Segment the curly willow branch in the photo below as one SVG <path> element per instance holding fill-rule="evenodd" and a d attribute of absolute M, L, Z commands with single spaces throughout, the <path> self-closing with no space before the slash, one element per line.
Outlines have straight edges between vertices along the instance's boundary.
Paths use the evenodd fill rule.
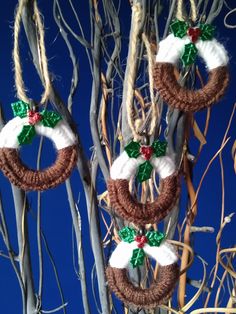
<path fill-rule="evenodd" d="M 26 90 L 22 75 L 22 68 L 20 59 L 19 46 L 19 36 L 21 24 L 22 15 L 23 7 L 27 4 L 28 0 L 20 0 L 18 5 L 16 9 L 14 25 L 14 40 L 13 55 L 15 78 L 15 84 L 17 92 L 17 97 L 22 100 L 28 103 L 30 102 L 26 94 Z M 39 38 L 38 43 L 38 47 L 40 62 L 40 70 L 42 74 L 44 88 L 44 92 L 41 97 L 40 103 L 44 103 L 48 100 L 51 88 L 50 78 L 48 70 L 48 65 L 44 40 L 44 30 L 42 21 L 36 0 L 33 3 L 34 18 L 37 30 L 38 38 Z"/>

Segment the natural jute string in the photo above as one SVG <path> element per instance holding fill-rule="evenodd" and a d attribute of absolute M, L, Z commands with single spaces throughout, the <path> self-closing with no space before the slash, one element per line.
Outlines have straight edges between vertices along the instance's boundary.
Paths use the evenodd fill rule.
<path fill-rule="evenodd" d="M 143 32 L 142 37 L 142 39 L 145 45 L 146 50 L 147 54 L 148 62 L 148 69 L 149 83 L 150 89 L 149 87 L 150 92 L 151 106 L 151 119 L 148 134 L 151 135 L 152 135 L 154 131 L 156 126 L 157 120 L 159 114 L 157 110 L 154 92 L 154 81 L 153 74 L 154 60 L 153 55 L 151 50 L 151 46 L 147 37 Z"/>
<path fill-rule="evenodd" d="M 183 15 L 183 0 L 178 0 L 177 5 L 176 18 L 179 20 L 184 21 L 185 19 Z M 191 20 L 194 22 L 196 22 L 197 18 L 197 10 L 196 5 L 194 0 L 188 0 L 190 1 L 191 9 Z"/>
<path fill-rule="evenodd" d="M 15 16 L 14 27 L 14 40 L 13 55 L 15 78 L 15 84 L 17 93 L 17 97 L 27 103 L 30 103 L 30 101 L 26 94 L 26 90 L 22 74 L 22 69 L 20 57 L 19 46 L 19 36 L 21 25 L 22 15 L 24 7 L 28 4 L 28 0 L 20 0 L 16 10 Z M 44 91 L 41 97 L 40 103 L 42 104 L 46 103 L 49 97 L 51 88 L 50 78 L 48 70 L 48 65 L 44 40 L 44 29 L 40 13 L 36 1 L 34 0 L 33 5 L 34 19 L 36 27 L 38 39 L 38 47 L 39 63 L 44 87 Z"/>
<path fill-rule="evenodd" d="M 133 139 L 139 140 L 143 137 L 140 134 L 140 119 L 135 119 L 134 116 L 133 100 L 134 96 L 135 72 L 135 68 L 137 53 L 138 39 L 140 28 L 140 24 L 142 16 L 142 10 L 140 4 L 137 4 L 132 7 L 133 14 L 132 18 L 133 22 L 132 29 L 130 36 L 129 57 L 130 55 L 129 70 L 127 73 L 127 87 L 126 101 L 127 119 L 128 123 L 133 135 Z M 152 74 L 153 58 L 149 42 L 145 34 L 143 34 L 142 39 L 145 45 L 147 53 L 148 59 L 148 70 L 149 76 L 150 90 L 151 106 L 152 114 L 149 131 L 147 133 L 149 136 L 153 133 L 156 125 L 157 115 L 157 111 L 155 103 L 154 90 L 153 86 L 154 86 Z"/>

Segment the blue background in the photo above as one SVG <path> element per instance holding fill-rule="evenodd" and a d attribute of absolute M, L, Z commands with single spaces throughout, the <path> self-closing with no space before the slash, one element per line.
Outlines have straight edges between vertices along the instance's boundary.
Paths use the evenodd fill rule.
<path fill-rule="evenodd" d="M 65 299 L 68 303 L 67 310 L 69 314 L 82 313 L 82 305 L 79 281 L 75 274 L 73 266 L 72 227 L 71 219 L 65 186 L 61 185 L 57 188 L 42 193 L 42 228 L 55 261 L 64 293 Z M 196 187 L 210 159 L 219 148 L 235 101 L 235 30 L 229 30 L 224 27 L 223 20 L 226 10 L 225 8 L 215 22 L 218 27 L 218 38 L 225 46 L 229 52 L 231 79 L 230 86 L 227 94 L 220 103 L 213 107 L 207 139 L 207 143 L 195 168 L 194 177 Z M 221 206 L 221 186 L 219 160 L 216 158 L 205 179 L 199 196 L 198 213 L 195 223 L 198 226 L 212 226 L 216 229 L 214 234 L 206 234 L 196 233 L 194 239 L 194 250 L 199 254 L 209 263 L 208 274 L 215 261 L 215 237 L 219 226 Z M 0 38 L 1 42 L 0 59 L 0 98 L 6 122 L 12 117 L 10 103 L 16 101 L 13 74 L 13 66 L 11 54 L 13 43 L 13 24 L 16 1 L 1 2 L 0 19 Z M 50 70 L 55 76 L 55 85 L 65 102 L 69 92 L 72 69 L 67 50 L 52 16 L 52 3 L 48 1 L 39 1 L 39 6 L 43 14 L 46 31 L 46 46 Z M 80 76 L 79 89 L 74 99 L 73 110 L 73 116 L 78 128 L 86 154 L 90 156 L 92 143 L 89 125 L 89 106 L 92 81 L 84 49 L 72 39 L 75 51 L 79 58 Z M 21 296 L 16 277 L 9 261 L 1 256 L 0 261 L 0 296 L 1 312 L 5 314 L 21 313 Z M 82 218 L 82 228 L 91 308 L 93 314 L 97 312 L 92 292 L 91 277 L 91 270 L 94 262 L 89 241 L 89 234 L 87 217 L 83 191 L 77 171 L 71 177 L 75 199 L 80 199 L 79 207 Z M 225 215 L 235 211 L 236 197 L 235 189 L 236 183 L 231 153 L 231 149 L 236 136 L 235 117 L 229 132 L 230 140 L 223 152 L 226 191 L 225 200 Z M 22 30 L 20 45 L 25 83 L 28 88 L 30 96 L 36 100 L 40 98 L 42 87 L 33 65 L 25 35 Z M 60 299 L 50 262 L 44 247 L 45 269 L 43 299 L 43 306 L 46 311 L 60 305 Z M 10 185 L 7 179 L 1 173 L 0 178 L 1 192 L 11 239 L 13 246 L 17 252 L 15 217 Z M 37 192 L 30 192 L 28 195 L 31 207 L 29 215 L 29 232 L 35 285 L 37 289 L 38 281 L 38 262 L 36 240 L 36 200 Z M 122 1 L 120 14 L 124 46 L 128 41 L 128 37 L 130 17 L 130 9 L 128 1 Z M 89 25 L 88 4 L 77 0 L 76 7 L 87 37 L 90 38 L 88 31 Z M 226 227 L 223 234 L 222 247 L 229 247 L 235 244 L 235 217 L 232 223 Z M 22 148 L 24 160 L 32 167 L 36 166 L 37 145 Z M 50 165 L 54 161 L 55 153 L 51 145 L 47 141 L 43 153 L 42 166 Z M 199 271 L 199 262 L 195 261 L 188 276 L 197 280 L 203 277 Z M 76 27 L 68 5 L 64 1 L 62 5 L 65 16 L 70 22 L 72 27 Z M 203 127 L 206 111 L 201 111 L 195 115 L 199 125 Z M 190 146 L 192 154 L 196 154 L 198 142 L 192 137 Z M 186 198 L 184 192 L 181 204 L 181 218 L 185 216 Z M 99 189 L 103 189 L 103 179 L 100 174 L 99 180 Z M 4 251 L 4 244 L 0 238 L 0 250 Z M 188 299 L 195 290 L 189 289 Z M 194 307 L 202 305 L 200 300 Z"/>

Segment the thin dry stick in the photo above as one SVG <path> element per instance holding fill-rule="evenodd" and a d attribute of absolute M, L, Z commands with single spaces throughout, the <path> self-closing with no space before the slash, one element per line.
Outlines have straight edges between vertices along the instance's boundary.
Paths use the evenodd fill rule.
<path fill-rule="evenodd" d="M 185 153 L 184 160 L 184 166 L 185 178 L 187 186 L 187 188 L 190 199 L 191 204 L 193 204 L 196 195 L 191 178 L 189 164 L 187 157 Z M 185 304 L 186 287 L 186 283 L 187 275 L 185 272 L 180 278 L 179 287 L 178 301 L 181 308 L 183 308 Z M 188 224 L 186 226 L 184 234 L 184 243 L 188 245 L 190 245 L 191 226 L 197 213 L 197 205 L 195 204 L 191 209 L 190 213 L 191 217 Z M 183 252 L 181 260 L 181 270 L 185 268 L 187 263 L 188 263 L 189 258 L 189 254 L 188 250 L 184 249 Z"/>
<path fill-rule="evenodd" d="M 222 151 L 229 140 L 231 138 L 226 139 L 229 129 L 231 125 L 232 121 L 236 108 L 236 103 L 235 103 L 231 114 L 227 128 L 222 141 L 220 148 L 212 158 L 208 164 L 200 180 L 200 182 L 196 191 L 196 197 L 194 202 L 192 206 L 192 208 L 195 204 L 197 200 L 201 187 L 203 181 L 212 163 L 215 159 L 220 153 Z"/>
<path fill-rule="evenodd" d="M 106 80 L 104 74 L 101 74 L 102 91 L 101 110 L 101 128 L 103 140 L 105 146 L 106 154 L 109 164 L 109 166 L 111 166 L 112 160 L 111 151 L 108 138 L 106 122 L 106 109 L 107 105 L 108 95 Z"/>

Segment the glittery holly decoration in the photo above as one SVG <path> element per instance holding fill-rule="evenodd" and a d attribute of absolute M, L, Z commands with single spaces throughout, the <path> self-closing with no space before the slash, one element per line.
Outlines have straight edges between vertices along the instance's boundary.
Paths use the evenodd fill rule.
<path fill-rule="evenodd" d="M 11 105 L 13 112 L 13 113 L 15 117 L 18 116 L 21 118 L 23 118 L 27 116 L 27 113 L 30 108 L 28 104 L 23 101 L 22 102 L 21 100 L 16 102 L 11 104 Z"/>
<path fill-rule="evenodd" d="M 124 228 L 119 231 L 119 235 L 121 239 L 125 242 L 131 243 L 132 242 L 133 242 L 136 235 L 136 233 L 135 229 L 128 227 L 126 227 Z"/>
<path fill-rule="evenodd" d="M 18 141 L 20 145 L 25 144 L 29 144 L 33 141 L 32 140 L 36 134 L 35 127 L 32 125 L 24 125 L 21 132 L 17 137 Z"/>
<path fill-rule="evenodd" d="M 125 227 L 119 231 L 119 235 L 121 239 L 125 242 L 131 243 L 135 241 L 137 244 L 138 248 L 133 250 L 133 253 L 130 262 L 134 268 L 143 265 L 143 264 L 145 256 L 145 251 L 144 253 L 143 247 L 147 244 L 153 247 L 154 246 L 160 246 L 160 245 L 165 237 L 166 236 L 162 233 L 158 231 L 147 231 L 145 235 L 139 235 L 135 229 L 129 227 Z"/>
<path fill-rule="evenodd" d="M 40 113 L 30 109 L 30 105 L 20 100 L 16 102 L 11 104 L 14 116 L 18 116 L 22 118 L 28 117 L 28 121 L 29 125 L 27 125 L 23 126 L 22 130 L 18 136 L 17 137 L 20 145 L 25 144 L 29 144 L 33 141 L 32 140 L 36 134 L 35 126 L 37 123 L 41 123 L 46 127 L 54 128 L 56 125 L 62 118 L 58 113 L 51 111 L 44 110 Z"/>
<path fill-rule="evenodd" d="M 205 24 L 201 23 L 198 27 L 190 27 L 188 23 L 175 19 L 170 25 L 170 29 L 174 36 L 180 38 L 184 38 L 182 37 L 187 36 L 191 39 L 191 43 L 185 45 L 184 53 L 183 54 L 181 58 L 182 61 L 185 66 L 190 65 L 195 62 L 198 51 L 195 45 L 196 42 L 200 39 L 204 41 L 213 39 L 215 32 L 215 27 L 209 24 Z"/>
<path fill-rule="evenodd" d="M 130 262 L 132 264 L 133 268 L 143 265 L 145 256 L 145 253 L 143 249 L 141 248 L 136 248 L 138 249 L 134 249 L 133 252 Z"/>
<path fill-rule="evenodd" d="M 51 111 L 44 110 L 41 112 L 42 118 L 42 122 L 43 126 L 53 128 L 57 125 L 56 124 L 63 118 L 60 115 L 55 112 Z"/>
<path fill-rule="evenodd" d="M 188 24 L 186 22 L 178 20 L 179 19 L 177 19 L 173 21 L 170 25 L 171 32 L 173 33 L 175 37 L 182 38 L 186 35 L 188 28 Z"/>
<path fill-rule="evenodd" d="M 212 40 L 213 39 L 215 35 L 216 27 L 212 25 L 208 24 L 200 24 L 201 34 L 200 38 L 204 41 L 208 40 Z"/>
<path fill-rule="evenodd" d="M 140 154 L 140 144 L 137 142 L 133 141 L 131 142 L 127 145 L 126 145 L 124 149 L 130 158 L 137 158 Z"/>
<path fill-rule="evenodd" d="M 167 143 L 166 141 L 162 141 L 156 140 L 158 141 L 154 141 L 152 145 L 153 150 L 156 157 L 166 156 L 165 155 L 166 153 Z"/>
<path fill-rule="evenodd" d="M 190 43 L 185 45 L 185 49 L 183 55 L 182 54 L 181 59 L 184 65 L 190 65 L 194 63 L 196 59 L 198 51 L 198 50 L 194 44 L 192 43 Z"/>
<path fill-rule="evenodd" d="M 141 182 L 148 180 L 150 178 L 152 170 L 153 170 L 153 167 L 149 161 L 148 160 L 146 161 L 142 164 L 139 166 L 137 176 L 138 181 Z"/>
<path fill-rule="evenodd" d="M 139 182 L 141 182 L 145 181 L 150 178 L 153 167 L 149 161 L 152 157 L 154 154 L 156 157 L 160 157 L 165 155 L 167 146 L 167 142 L 165 141 L 161 141 L 157 140 L 153 142 L 151 146 L 146 145 L 142 145 L 138 142 L 134 142 L 134 141 L 131 142 L 124 148 L 126 152 L 130 158 L 138 158 L 141 154 L 146 161 L 139 166 L 137 174 L 137 178 Z"/>
<path fill-rule="evenodd" d="M 166 236 L 162 233 L 158 231 L 152 232 L 149 231 L 146 233 L 146 237 L 148 241 L 148 244 L 151 246 L 160 246 L 161 243 L 165 237 Z"/>

